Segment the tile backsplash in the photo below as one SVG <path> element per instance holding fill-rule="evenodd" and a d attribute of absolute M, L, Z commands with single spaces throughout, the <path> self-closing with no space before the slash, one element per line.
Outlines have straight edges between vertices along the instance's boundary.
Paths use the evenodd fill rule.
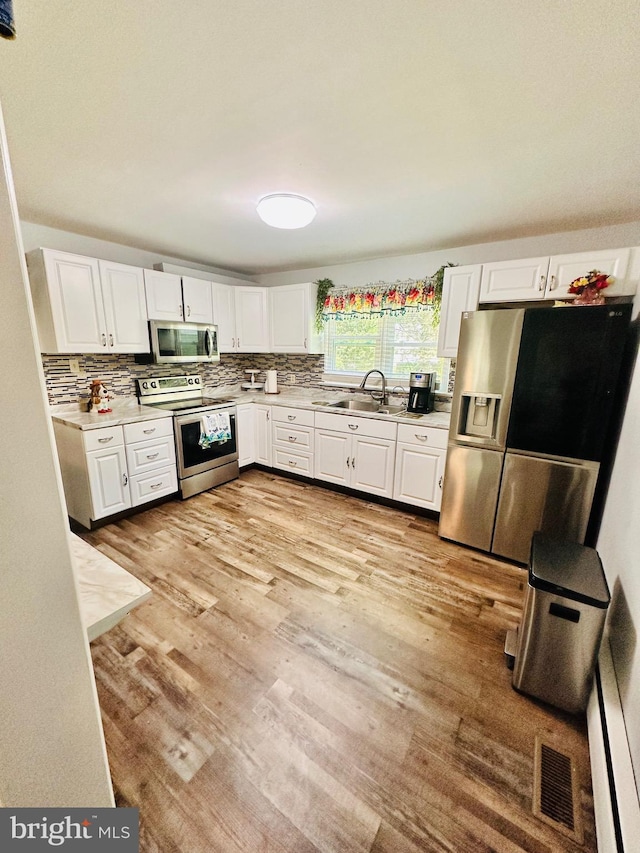
<path fill-rule="evenodd" d="M 238 384 L 249 379 L 246 370 L 257 370 L 256 381 L 264 381 L 264 371 L 274 369 L 278 372 L 278 387 L 321 387 L 323 383 L 324 355 L 286 354 L 222 354 L 218 364 L 194 363 L 182 365 L 142 365 L 136 363 L 133 355 L 125 354 L 120 355 L 82 354 L 76 356 L 44 354 L 42 358 L 49 402 L 53 405 L 78 403 L 81 398 L 88 398 L 91 380 L 102 379 L 109 391 L 117 396 L 129 397 L 137 395 L 136 378 L 167 375 L 199 374 L 204 385 L 212 388 Z M 455 374 L 455 361 L 451 361 L 447 390 L 452 393 Z M 70 369 L 70 358 L 77 360 L 83 376 L 72 373 Z"/>
<path fill-rule="evenodd" d="M 80 354 L 76 356 L 44 354 L 42 358 L 49 402 L 53 405 L 78 403 L 81 398 L 88 398 L 91 380 L 102 379 L 109 391 L 117 396 L 135 396 L 137 391 L 135 379 L 148 376 L 178 375 L 199 373 L 204 385 L 212 388 L 237 384 L 250 378 L 244 371 L 251 369 L 263 372 L 269 369 L 278 370 L 278 386 L 294 385 L 312 387 L 321 385 L 324 363 L 324 355 L 236 354 L 222 354 L 218 364 L 194 363 L 182 365 L 142 365 L 136 363 L 133 355 L 125 354 L 118 355 Z M 70 369 L 70 358 L 77 360 L 83 376 L 72 373 Z M 264 376 L 259 373 L 255 376 L 257 381 L 264 381 Z"/>

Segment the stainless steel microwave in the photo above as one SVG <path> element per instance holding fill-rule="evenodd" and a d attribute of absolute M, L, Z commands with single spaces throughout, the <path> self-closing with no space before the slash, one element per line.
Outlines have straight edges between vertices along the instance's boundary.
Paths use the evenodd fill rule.
<path fill-rule="evenodd" d="M 149 324 L 151 347 L 154 363 L 214 362 L 219 362 L 217 326 L 205 324 L 151 320 Z"/>

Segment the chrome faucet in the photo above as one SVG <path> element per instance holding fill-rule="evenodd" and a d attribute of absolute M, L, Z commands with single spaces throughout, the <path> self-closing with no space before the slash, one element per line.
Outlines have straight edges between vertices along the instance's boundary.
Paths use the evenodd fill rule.
<path fill-rule="evenodd" d="M 366 373 L 359 387 L 362 390 L 369 390 L 370 393 L 373 399 L 376 399 L 373 394 L 377 393 L 377 389 L 366 389 L 365 387 L 367 379 L 372 373 L 377 373 L 380 375 L 382 383 L 382 395 L 378 400 L 382 405 L 386 405 L 388 403 L 388 399 L 386 387 L 386 380 L 382 371 L 374 369 Z"/>

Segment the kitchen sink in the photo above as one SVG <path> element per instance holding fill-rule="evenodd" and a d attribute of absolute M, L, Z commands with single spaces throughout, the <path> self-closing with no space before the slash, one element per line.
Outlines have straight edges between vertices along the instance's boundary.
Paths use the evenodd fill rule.
<path fill-rule="evenodd" d="M 378 413 L 391 414 L 397 414 L 405 412 L 407 406 L 401 405 L 381 405 L 377 409 Z"/>
<path fill-rule="evenodd" d="M 387 414 L 397 414 L 402 412 L 407 408 L 403 405 L 382 405 L 373 400 L 362 400 L 344 399 L 339 401 L 327 404 L 331 407 L 345 409 L 353 411 L 357 411 Z"/>
<path fill-rule="evenodd" d="M 360 400 L 345 399 L 328 404 L 332 407 L 358 411 L 377 412 L 379 411 L 379 404 L 373 400 Z"/>

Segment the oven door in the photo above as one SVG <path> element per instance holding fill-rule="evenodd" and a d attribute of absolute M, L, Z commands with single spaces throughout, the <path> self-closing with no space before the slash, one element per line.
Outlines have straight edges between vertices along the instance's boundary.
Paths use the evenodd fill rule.
<path fill-rule="evenodd" d="M 201 447 L 199 443 L 201 432 L 201 413 L 178 416 L 174 418 L 174 424 L 179 478 L 183 479 L 234 461 L 238 459 L 236 423 L 236 408 L 217 410 L 229 413 L 231 438 L 213 444 L 206 448 Z"/>

